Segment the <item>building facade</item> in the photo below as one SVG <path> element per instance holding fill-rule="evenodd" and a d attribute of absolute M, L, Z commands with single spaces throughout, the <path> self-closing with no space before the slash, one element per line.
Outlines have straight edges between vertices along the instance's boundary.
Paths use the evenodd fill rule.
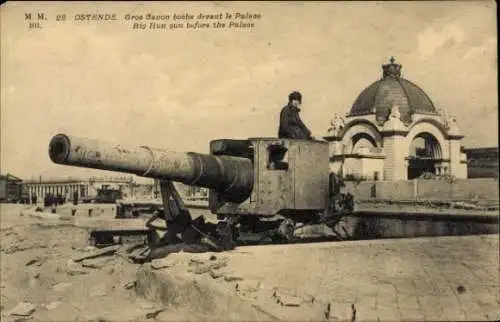
<path fill-rule="evenodd" d="M 99 189 L 107 188 L 110 189 L 118 189 L 122 191 L 124 198 L 129 198 L 144 197 L 144 195 L 151 197 L 153 196 L 153 183 L 149 184 L 139 184 L 134 181 L 132 177 L 91 177 L 86 179 L 69 178 L 61 179 L 54 178 L 50 179 L 28 180 L 23 183 L 24 189 L 31 195 L 35 194 L 39 200 L 43 200 L 48 194 L 55 196 L 60 195 L 64 197 L 68 200 L 72 198 L 74 192 L 78 193 L 79 198 L 90 196 L 96 196 Z"/>
<path fill-rule="evenodd" d="M 15 202 L 24 201 L 27 197 L 23 192 L 23 185 L 22 187 L 23 180 L 13 175 L 7 173 L 6 175 L 0 175 L 0 202 Z"/>
<path fill-rule="evenodd" d="M 417 178 L 426 173 L 438 175 L 451 175 L 458 178 L 467 178 L 466 156 L 461 150 L 462 137 L 454 117 L 449 116 L 443 109 L 437 110 L 429 96 L 418 86 L 400 76 L 402 65 L 397 64 L 392 57 L 390 62 L 382 66 L 382 78 L 368 86 L 360 93 L 346 117 L 334 116 L 326 140 L 330 142 L 330 166 L 332 172 L 341 172 L 344 176 L 353 175 L 372 180 L 405 180 Z"/>
<path fill-rule="evenodd" d="M 463 149 L 463 151 L 467 156 L 467 166 L 468 178 L 499 178 L 499 151 L 497 147 L 490 147 L 488 148 L 475 148 Z"/>

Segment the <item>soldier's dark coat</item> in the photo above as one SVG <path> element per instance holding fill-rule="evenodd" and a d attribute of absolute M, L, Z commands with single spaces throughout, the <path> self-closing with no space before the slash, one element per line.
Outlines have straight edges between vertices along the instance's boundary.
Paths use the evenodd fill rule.
<path fill-rule="evenodd" d="M 311 132 L 305 125 L 302 121 L 299 114 L 300 109 L 289 104 L 282 108 L 280 115 L 280 121 L 278 135 L 279 138 L 302 139 L 312 139 Z"/>

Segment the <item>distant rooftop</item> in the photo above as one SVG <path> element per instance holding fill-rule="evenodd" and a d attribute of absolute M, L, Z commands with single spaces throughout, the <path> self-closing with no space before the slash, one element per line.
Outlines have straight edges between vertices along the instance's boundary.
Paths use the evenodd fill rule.
<path fill-rule="evenodd" d="M 464 146 L 463 151 L 470 152 L 490 152 L 499 151 L 499 148 L 497 147 L 479 147 L 467 148 L 465 147 Z"/>
<path fill-rule="evenodd" d="M 119 183 L 117 182 L 129 183 L 136 182 L 132 176 L 118 176 L 114 177 L 106 176 L 98 176 L 100 177 L 95 176 L 83 178 L 79 177 L 47 177 L 41 176 L 38 178 L 32 178 L 24 180 L 27 183 L 68 183 L 91 182 L 110 182 Z"/>
<path fill-rule="evenodd" d="M 0 178 L 2 179 L 6 179 L 14 181 L 21 181 L 23 180 L 11 174 L 7 173 L 4 175 L 0 174 Z"/>
<path fill-rule="evenodd" d="M 488 155 L 492 156 L 496 156 L 498 158 L 499 151 L 498 147 L 482 147 L 480 148 L 464 148 L 463 147 L 462 152 L 470 156 L 474 155 L 477 156 L 483 155 L 484 156 Z"/>

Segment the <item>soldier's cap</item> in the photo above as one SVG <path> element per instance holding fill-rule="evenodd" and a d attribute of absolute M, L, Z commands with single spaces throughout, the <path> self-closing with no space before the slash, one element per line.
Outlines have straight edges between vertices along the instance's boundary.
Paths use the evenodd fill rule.
<path fill-rule="evenodd" d="M 299 100 L 297 101 L 302 102 L 302 96 L 300 92 L 296 91 L 295 91 L 291 93 L 290 93 L 288 97 L 290 102 L 293 100 Z"/>

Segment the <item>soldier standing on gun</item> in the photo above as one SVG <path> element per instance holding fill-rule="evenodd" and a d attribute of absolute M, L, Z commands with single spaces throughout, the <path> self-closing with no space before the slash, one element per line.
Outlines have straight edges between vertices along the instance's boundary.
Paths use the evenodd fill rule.
<path fill-rule="evenodd" d="M 311 136 L 311 132 L 305 125 L 302 121 L 299 114 L 302 100 L 302 96 L 299 92 L 295 91 L 290 93 L 288 103 L 285 107 L 282 108 L 280 115 L 280 121 L 278 133 L 278 138 L 293 139 L 300 139 L 313 140 L 315 139 Z"/>

